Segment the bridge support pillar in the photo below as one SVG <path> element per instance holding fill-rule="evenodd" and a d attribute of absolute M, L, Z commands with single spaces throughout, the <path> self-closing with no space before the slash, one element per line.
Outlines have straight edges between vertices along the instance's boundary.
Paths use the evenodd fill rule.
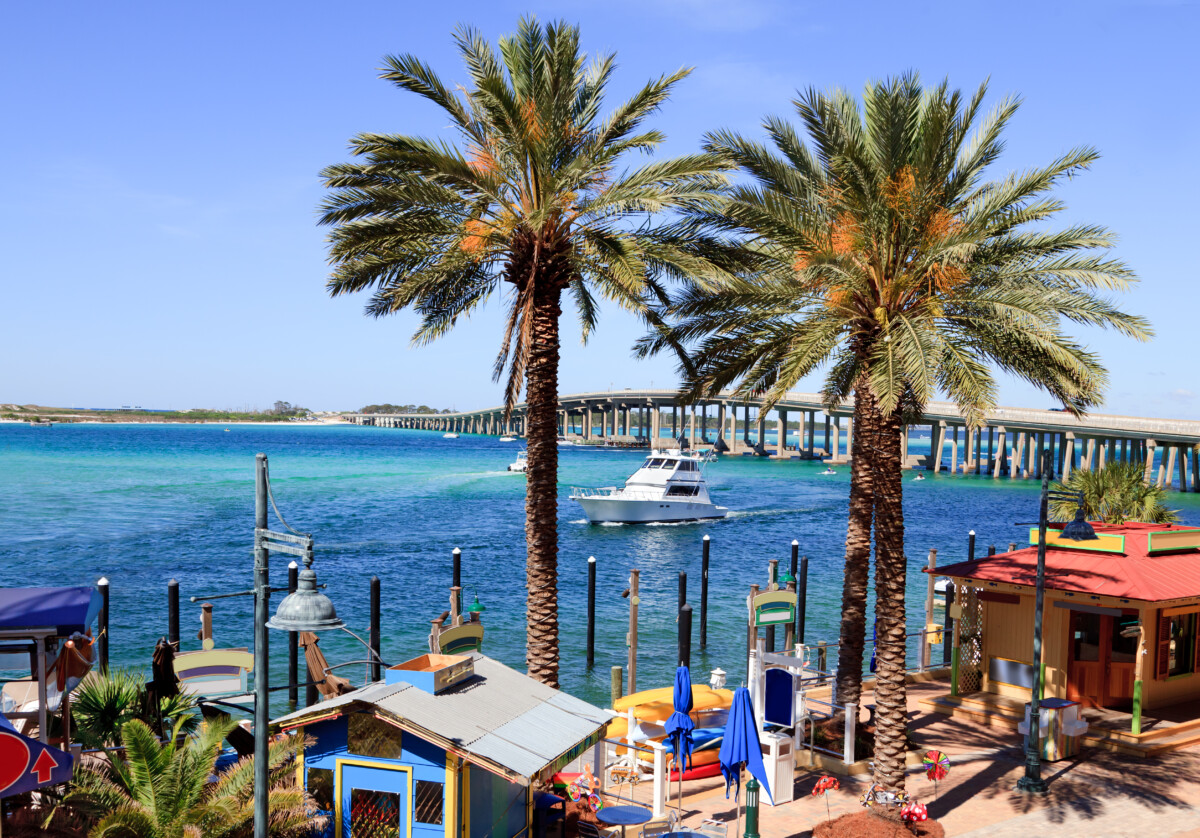
<path fill-rule="evenodd" d="M 1145 442 L 1144 475 L 1144 482 L 1149 484 L 1153 477 L 1153 470 L 1155 455 L 1157 444 L 1156 440 L 1148 439 Z"/>
<path fill-rule="evenodd" d="M 807 428 L 807 441 L 806 445 L 808 458 L 812 459 L 814 455 L 815 421 L 816 411 L 808 411 L 805 416 Z"/>
<path fill-rule="evenodd" d="M 1006 429 L 1002 426 L 996 426 L 997 456 L 993 461 L 992 472 L 993 479 L 998 479 L 1002 471 L 1004 471 L 1007 464 L 1006 455 Z"/>
<path fill-rule="evenodd" d="M 953 426 L 953 434 L 951 442 L 951 452 L 949 464 L 949 472 L 956 475 L 958 471 L 958 443 L 959 429 L 957 425 Z"/>
<path fill-rule="evenodd" d="M 787 410 L 780 408 L 777 411 L 777 447 L 776 458 L 784 459 L 788 457 L 786 445 L 787 433 Z"/>

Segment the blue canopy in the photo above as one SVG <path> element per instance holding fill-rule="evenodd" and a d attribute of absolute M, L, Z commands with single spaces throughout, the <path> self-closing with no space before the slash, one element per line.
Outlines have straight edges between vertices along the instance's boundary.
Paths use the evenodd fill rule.
<path fill-rule="evenodd" d="M 680 774 L 688 768 L 691 761 L 693 746 L 692 732 L 694 728 L 694 723 L 690 716 L 693 705 L 692 687 L 689 668 L 681 665 L 678 669 L 675 677 L 673 699 L 674 711 L 665 724 L 666 735 L 670 739 Z"/>
<path fill-rule="evenodd" d="M 740 770 L 744 765 L 766 790 L 767 796 L 771 794 L 762 755 L 756 720 L 749 692 L 745 687 L 740 687 L 734 694 L 719 755 L 720 766 L 726 781 L 726 793 L 728 799 L 730 782 L 735 784 L 735 801 L 740 793 Z"/>
<path fill-rule="evenodd" d="M 91 626 L 99 612 L 102 604 L 99 592 L 92 587 L 72 587 L 0 588 L 0 630 L 16 630 L 40 627 L 56 627 L 59 636 L 66 637 L 76 632 L 83 633 Z"/>

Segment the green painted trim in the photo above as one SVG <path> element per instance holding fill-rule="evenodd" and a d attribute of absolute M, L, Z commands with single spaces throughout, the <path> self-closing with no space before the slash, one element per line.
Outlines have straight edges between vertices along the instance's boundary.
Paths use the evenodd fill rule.
<path fill-rule="evenodd" d="M 957 697 L 959 694 L 959 677 L 960 653 L 957 644 L 952 650 L 951 673 L 951 686 L 950 695 Z"/>
<path fill-rule="evenodd" d="M 1046 679 L 1046 664 L 1044 659 L 1040 666 L 1041 672 L 1040 671 L 1039 687 L 1040 691 L 1038 697 L 1039 705 L 1040 707 L 1040 701 L 1045 697 Z"/>
<path fill-rule="evenodd" d="M 1098 534 L 1097 539 L 1093 541 L 1079 542 L 1061 539 L 1055 536 L 1057 531 L 1051 530 L 1047 532 L 1047 546 L 1052 546 L 1057 549 L 1066 549 L 1092 552 L 1125 553 L 1125 539 L 1124 535 L 1104 534 Z M 1031 527 L 1029 545 L 1037 545 L 1039 540 L 1039 530 Z"/>
<path fill-rule="evenodd" d="M 1134 684 L 1132 703 L 1132 719 L 1131 732 L 1135 735 L 1140 735 L 1141 730 L 1142 690 L 1142 680 L 1136 680 Z"/>

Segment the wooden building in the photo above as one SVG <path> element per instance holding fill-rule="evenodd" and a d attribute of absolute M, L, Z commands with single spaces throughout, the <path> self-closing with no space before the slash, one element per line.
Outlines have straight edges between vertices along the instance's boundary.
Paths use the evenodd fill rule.
<path fill-rule="evenodd" d="M 1044 696 L 1080 702 L 1091 728 L 1083 743 L 1148 754 L 1200 741 L 1200 528 L 1158 524 L 1131 523 L 1115 526 L 1095 524 L 1097 540 L 1063 541 L 1052 528 L 1047 541 L 1043 630 Z M 955 594 L 949 615 L 954 621 L 951 694 L 931 702 L 935 710 L 991 723 L 1014 724 L 1023 717 L 1033 681 L 1032 657 L 1038 532 L 1034 528 L 1027 548 L 937 568 L 937 575 L 951 578 Z"/>
<path fill-rule="evenodd" d="M 607 728 L 609 714 L 477 653 L 453 656 L 430 654 L 385 670 L 385 679 L 277 719 L 273 725 L 286 731 L 301 730 L 315 742 L 305 748 L 299 766 L 300 780 L 331 819 L 326 836 L 379 836 L 464 838 L 529 835 L 533 819 L 532 781 L 548 777 L 598 743 Z"/>

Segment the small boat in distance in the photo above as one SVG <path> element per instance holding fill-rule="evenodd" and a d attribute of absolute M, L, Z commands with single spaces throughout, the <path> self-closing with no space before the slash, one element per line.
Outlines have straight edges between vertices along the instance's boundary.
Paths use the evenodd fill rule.
<path fill-rule="evenodd" d="M 729 509 L 711 502 L 699 459 L 678 450 L 666 451 L 653 451 L 639 469 L 627 479 L 623 487 L 608 487 L 595 489 L 573 488 L 569 497 L 581 505 L 591 523 L 643 523 L 676 522 L 725 518 Z"/>
<path fill-rule="evenodd" d="M 926 479 L 924 476 L 918 473 L 913 479 L 915 481 L 922 481 Z"/>
<path fill-rule="evenodd" d="M 561 436 L 557 438 L 557 445 L 560 447 L 569 447 L 582 445 L 581 441 L 577 439 L 571 439 Z"/>
<path fill-rule="evenodd" d="M 819 475 L 836 475 L 837 473 L 834 469 L 828 468 L 824 471 L 819 473 Z"/>
<path fill-rule="evenodd" d="M 500 437 L 499 440 L 501 442 L 513 442 L 517 441 L 517 437 L 506 435 Z"/>
<path fill-rule="evenodd" d="M 522 450 L 518 452 L 516 460 L 514 462 L 507 466 L 507 470 L 511 472 L 525 473 L 527 470 L 527 450 Z"/>
<path fill-rule="evenodd" d="M 459 433 L 449 432 L 442 435 L 444 439 L 455 439 L 459 438 Z"/>

